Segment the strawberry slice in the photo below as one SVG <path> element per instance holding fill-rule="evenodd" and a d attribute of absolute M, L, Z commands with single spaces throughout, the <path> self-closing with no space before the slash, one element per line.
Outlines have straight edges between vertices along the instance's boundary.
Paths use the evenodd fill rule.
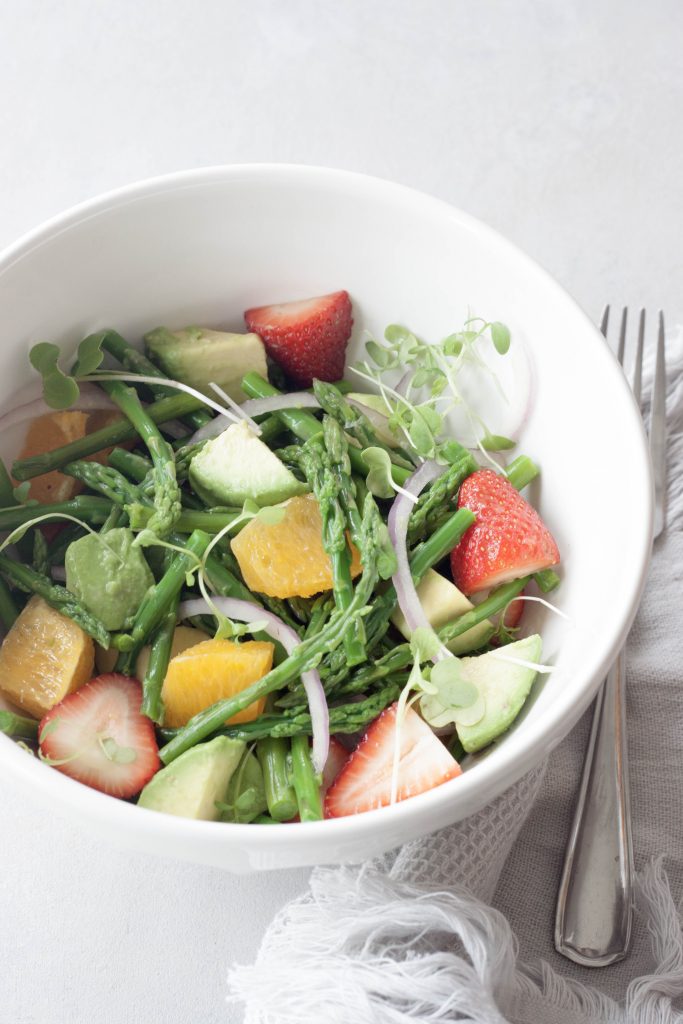
<path fill-rule="evenodd" d="M 63 773 L 91 787 L 115 797 L 128 798 L 138 793 L 161 767 L 153 723 L 140 713 L 142 691 L 139 681 L 120 674 L 110 673 L 95 678 L 52 708 L 40 722 L 39 732 L 41 756 Z"/>
<path fill-rule="evenodd" d="M 560 556 L 556 543 L 537 512 L 504 477 L 489 469 L 480 469 L 464 481 L 459 491 L 458 506 L 470 509 L 478 517 L 451 553 L 451 566 L 454 584 L 467 596 L 558 564 Z"/>
<path fill-rule="evenodd" d="M 328 755 L 322 774 L 322 794 L 325 795 L 335 781 L 342 769 L 349 759 L 349 752 L 339 740 L 331 736 Z"/>
<path fill-rule="evenodd" d="M 325 801 L 325 816 L 329 818 L 355 814 L 390 804 L 396 730 L 397 704 L 392 704 L 374 721 L 328 792 Z M 426 791 L 461 774 L 459 765 L 431 729 L 414 710 L 408 708 L 400 725 L 397 800 L 402 800 Z"/>
<path fill-rule="evenodd" d="M 293 383 L 302 387 L 309 387 L 314 378 L 331 382 L 341 379 L 343 374 L 346 348 L 353 326 L 352 307 L 348 293 L 343 290 L 331 294 L 300 301 L 271 305 L 249 309 L 244 315 L 248 329 L 260 336 L 269 356 L 279 364 Z"/>

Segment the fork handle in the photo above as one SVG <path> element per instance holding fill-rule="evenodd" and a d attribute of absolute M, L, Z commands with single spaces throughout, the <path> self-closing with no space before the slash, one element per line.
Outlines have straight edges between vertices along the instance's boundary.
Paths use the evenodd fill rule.
<path fill-rule="evenodd" d="M 579 796 L 569 840 L 559 889 L 555 928 L 555 946 L 558 952 L 582 966 L 593 967 L 606 966 L 625 957 L 630 943 L 633 899 L 632 890 L 633 869 L 625 724 L 625 661 L 623 650 L 615 662 L 597 696 Z"/>

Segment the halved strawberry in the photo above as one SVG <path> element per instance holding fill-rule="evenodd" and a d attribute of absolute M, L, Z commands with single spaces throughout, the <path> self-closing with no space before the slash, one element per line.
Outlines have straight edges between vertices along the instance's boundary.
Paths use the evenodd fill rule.
<path fill-rule="evenodd" d="M 451 566 L 454 583 L 467 596 L 552 566 L 559 562 L 560 556 L 556 543 L 538 513 L 505 478 L 488 469 L 482 469 L 475 472 L 463 482 L 458 495 L 458 508 L 469 508 L 478 517 L 451 553 Z"/>
<path fill-rule="evenodd" d="M 337 778 L 349 758 L 349 752 L 340 741 L 332 737 L 330 740 L 329 753 L 322 774 L 322 794 L 325 795 Z"/>
<path fill-rule="evenodd" d="M 343 374 L 346 348 L 353 326 L 352 307 L 348 293 L 343 290 L 334 293 L 305 300 L 253 308 L 246 311 L 244 317 L 249 330 L 260 335 L 269 356 L 279 364 L 293 383 L 308 388 L 314 378 L 330 382 L 339 380 Z"/>
<path fill-rule="evenodd" d="M 324 815 L 328 818 L 355 814 L 390 804 L 395 742 L 397 704 L 392 704 L 373 722 L 326 795 Z M 461 774 L 459 765 L 431 729 L 414 710 L 408 708 L 401 723 L 399 735 L 399 756 L 397 797 L 399 801 L 426 791 Z"/>
<path fill-rule="evenodd" d="M 113 796 L 127 798 L 136 795 L 161 767 L 153 723 L 140 713 L 142 691 L 139 681 L 116 673 L 109 673 L 95 678 L 51 709 L 39 723 L 40 754 L 63 773 L 91 787 Z"/>

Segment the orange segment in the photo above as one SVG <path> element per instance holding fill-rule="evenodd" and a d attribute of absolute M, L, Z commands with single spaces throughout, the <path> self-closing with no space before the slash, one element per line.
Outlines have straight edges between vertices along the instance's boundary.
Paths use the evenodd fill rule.
<path fill-rule="evenodd" d="M 195 714 L 222 699 L 233 696 L 263 677 L 272 667 L 274 645 L 268 642 L 250 641 L 238 644 L 225 639 L 215 639 L 196 644 L 171 659 L 163 685 L 162 698 L 164 705 L 164 725 L 174 728 L 184 726 Z M 259 699 L 228 720 L 232 724 L 251 721 L 262 713 L 265 706 L 265 699 Z"/>
<path fill-rule="evenodd" d="M 0 648 L 0 691 L 26 713 L 39 718 L 70 693 L 86 683 L 92 676 L 94 660 L 94 645 L 92 639 L 75 623 L 51 607 L 41 598 L 33 596 L 11 628 Z"/>
<path fill-rule="evenodd" d="M 331 588 L 333 584 L 331 564 L 322 542 L 322 522 L 318 501 L 311 495 L 293 497 L 284 505 L 285 515 L 277 524 L 269 525 L 257 518 L 251 520 L 230 543 L 238 562 L 243 577 L 250 590 L 279 598 L 308 597 Z M 352 577 L 361 572 L 360 555 L 352 543 Z"/>
<path fill-rule="evenodd" d="M 69 411 L 47 413 L 31 421 L 20 456 L 21 459 L 56 449 L 121 419 L 122 414 L 115 410 L 96 410 L 91 413 L 71 410 Z M 30 480 L 29 497 L 41 503 L 53 504 L 69 500 L 78 494 L 84 488 L 80 482 L 57 471 L 53 471 Z M 104 461 L 111 449 L 87 457 L 94 461 Z"/>

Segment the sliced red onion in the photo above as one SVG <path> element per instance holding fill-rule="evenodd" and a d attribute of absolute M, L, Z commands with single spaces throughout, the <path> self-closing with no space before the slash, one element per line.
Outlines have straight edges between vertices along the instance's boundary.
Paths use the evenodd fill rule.
<path fill-rule="evenodd" d="M 53 566 L 51 570 L 52 579 L 61 582 L 66 582 L 66 572 L 64 566 Z"/>
<path fill-rule="evenodd" d="M 187 427 L 179 420 L 165 421 L 162 427 L 162 430 L 175 440 L 179 439 L 187 435 Z"/>
<path fill-rule="evenodd" d="M 309 392 L 302 391 L 284 394 L 280 394 L 267 397 L 247 400 L 240 407 L 241 411 L 249 417 L 262 415 L 284 409 L 299 408 L 320 408 L 320 404 L 315 395 Z"/>
<path fill-rule="evenodd" d="M 401 378 L 397 384 L 396 384 L 394 389 L 396 393 L 405 398 L 407 394 L 408 388 L 413 376 L 414 372 L 413 370 L 408 370 Z"/>
<path fill-rule="evenodd" d="M 42 381 L 38 380 L 34 383 L 22 389 L 19 393 L 24 400 L 0 416 L 0 431 L 8 430 L 17 425 L 46 414 L 57 411 L 48 405 L 42 396 L 43 390 Z M 87 411 L 117 409 L 115 403 L 100 389 L 88 384 L 81 384 L 80 389 L 80 395 L 69 411 Z"/>
<path fill-rule="evenodd" d="M 388 532 L 396 555 L 398 567 L 392 579 L 396 592 L 399 606 L 411 633 L 418 628 L 432 628 L 424 612 L 417 593 L 410 569 L 406 542 L 409 519 L 413 506 L 410 495 L 416 499 L 425 487 L 444 472 L 444 467 L 432 460 L 427 460 L 410 476 L 403 486 L 404 493 L 399 493 L 392 504 L 388 518 Z M 437 653 L 433 660 L 440 660 L 441 654 Z"/>
<path fill-rule="evenodd" d="M 230 419 L 226 416 L 218 415 L 196 431 L 190 440 L 192 444 L 205 439 L 213 438 L 224 431 L 235 423 L 235 420 Z"/>
<path fill-rule="evenodd" d="M 243 600 L 217 596 L 212 598 L 213 604 L 228 618 L 243 622 L 263 622 L 265 631 L 282 645 L 289 655 L 302 642 L 296 632 L 273 613 L 254 604 Z M 319 674 L 316 670 L 312 669 L 302 673 L 301 678 L 307 696 L 312 724 L 312 761 L 316 772 L 322 772 L 329 750 L 329 714 L 326 698 Z M 179 616 L 183 618 L 206 614 L 213 614 L 211 606 L 202 598 L 185 601 L 179 606 Z"/>

